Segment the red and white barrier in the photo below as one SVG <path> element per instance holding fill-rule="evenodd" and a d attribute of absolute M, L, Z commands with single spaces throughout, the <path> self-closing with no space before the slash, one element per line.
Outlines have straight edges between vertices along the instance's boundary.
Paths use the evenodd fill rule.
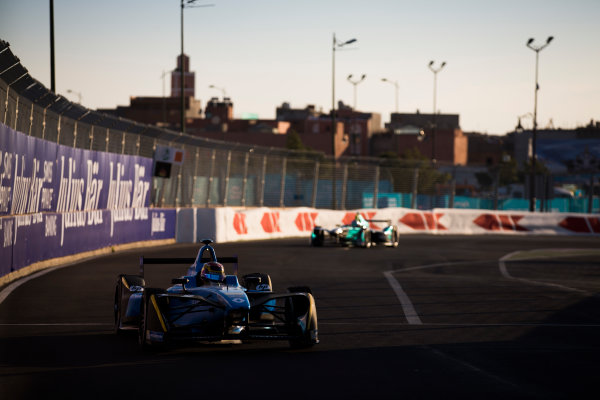
<path fill-rule="evenodd" d="M 315 226 L 320 226 L 330 229 L 336 226 L 350 223 L 358 211 L 367 219 L 388 220 L 397 227 L 402 234 L 418 233 L 441 234 L 493 234 L 600 235 L 600 216 L 591 214 L 537 213 L 510 211 L 447 209 L 436 209 L 429 211 L 401 208 L 367 209 L 340 211 L 305 208 L 280 209 L 262 208 L 251 209 L 217 208 L 215 212 L 215 238 L 217 242 L 293 237 L 308 237 Z M 373 229 L 381 229 L 386 223 L 371 223 Z"/>

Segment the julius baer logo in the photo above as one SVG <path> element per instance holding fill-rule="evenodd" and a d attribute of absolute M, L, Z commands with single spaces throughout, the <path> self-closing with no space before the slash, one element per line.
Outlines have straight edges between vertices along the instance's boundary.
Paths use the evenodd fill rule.
<path fill-rule="evenodd" d="M 60 160 L 60 181 L 57 211 L 64 213 L 61 233 L 64 234 L 64 229 L 87 226 L 99 225 L 104 223 L 102 209 L 99 209 L 99 201 L 105 187 L 104 180 L 99 178 L 100 166 L 97 161 L 87 160 L 87 171 L 86 178 L 74 178 L 77 166 L 72 157 L 65 161 L 64 156 Z M 125 165 L 119 162 L 115 163 L 111 161 L 109 165 L 110 170 L 108 190 L 108 200 L 105 208 L 111 210 L 111 236 L 113 235 L 114 224 L 119 221 L 148 220 L 148 209 L 144 207 L 149 190 L 150 182 L 143 180 L 146 174 L 146 167 L 138 164 L 134 164 L 134 179 L 123 179 L 125 175 Z"/>

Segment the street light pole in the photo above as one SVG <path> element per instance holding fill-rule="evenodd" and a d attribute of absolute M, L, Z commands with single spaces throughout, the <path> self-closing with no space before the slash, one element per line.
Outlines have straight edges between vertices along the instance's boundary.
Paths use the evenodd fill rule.
<path fill-rule="evenodd" d="M 354 88 L 353 108 L 356 112 L 357 102 L 357 85 L 363 81 L 366 77 L 366 74 L 363 74 L 360 79 L 356 80 L 357 81 L 352 80 L 353 75 L 351 73 L 347 78 L 348 81 L 353 84 Z"/>
<path fill-rule="evenodd" d="M 181 37 L 180 66 L 180 70 L 181 78 L 180 76 L 181 106 L 181 133 L 184 134 L 185 132 L 185 103 L 184 82 L 185 84 L 184 75 L 184 8 L 188 8 L 207 7 L 213 6 L 213 4 L 203 5 L 199 5 L 193 4 L 198 0 L 181 0 Z"/>
<path fill-rule="evenodd" d="M 226 96 L 226 92 L 224 88 L 217 87 L 214 85 L 209 85 L 209 88 L 216 89 L 221 91 L 223 95 L 224 100 Z"/>
<path fill-rule="evenodd" d="M 185 106 L 184 83 L 184 10 L 185 6 L 184 4 L 184 0 L 181 0 L 181 40 L 180 63 L 179 67 L 180 71 L 180 86 L 181 108 L 181 122 L 181 133 L 184 134 L 185 132 Z"/>
<path fill-rule="evenodd" d="M 50 50 L 51 84 L 51 92 L 56 94 L 55 79 L 55 57 L 54 34 L 54 4 L 53 0 L 50 0 L 49 6 L 50 18 Z"/>
<path fill-rule="evenodd" d="M 384 82 L 387 82 L 393 84 L 395 88 L 395 112 L 398 113 L 398 93 L 399 89 L 398 82 L 396 81 L 391 81 L 385 78 L 380 79 Z"/>
<path fill-rule="evenodd" d="M 337 209 L 336 188 L 336 140 L 336 120 L 335 97 L 335 56 L 336 48 L 340 48 L 348 44 L 356 42 L 356 39 L 350 39 L 344 42 L 338 42 L 334 32 L 333 36 L 332 53 L 332 103 L 331 116 L 332 124 L 331 128 L 332 132 L 332 147 L 333 165 L 332 188 L 332 209 Z"/>
<path fill-rule="evenodd" d="M 553 39 L 553 36 L 548 36 L 546 43 L 540 46 L 534 46 L 532 43 L 534 42 L 534 38 L 530 38 L 526 44 L 526 46 L 536 52 L 535 75 L 534 107 L 533 118 L 532 145 L 530 185 L 530 201 L 529 212 L 535 212 L 536 206 L 536 193 L 535 180 L 536 160 L 537 156 L 536 152 L 537 130 L 537 99 L 539 87 L 538 78 L 539 52 L 547 46 L 548 46 Z"/>
<path fill-rule="evenodd" d="M 431 159 L 432 163 L 436 163 L 435 152 L 435 140 L 437 125 L 436 127 L 437 111 L 436 107 L 437 83 L 437 73 L 441 71 L 445 66 L 447 62 L 442 62 L 440 66 L 437 69 L 433 67 L 434 61 L 430 61 L 428 65 L 429 69 L 433 72 L 434 76 L 433 101 L 433 120 L 432 135 L 432 139 L 431 144 L 432 142 Z"/>

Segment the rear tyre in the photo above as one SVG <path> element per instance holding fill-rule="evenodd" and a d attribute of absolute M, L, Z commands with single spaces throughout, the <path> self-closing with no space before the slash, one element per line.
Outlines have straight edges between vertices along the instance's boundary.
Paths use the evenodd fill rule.
<path fill-rule="evenodd" d="M 271 280 L 269 275 L 264 273 L 253 273 L 242 276 L 242 285 L 248 290 L 257 291 L 272 292 L 273 290 Z"/>
<path fill-rule="evenodd" d="M 121 326 L 121 286 L 120 281 L 116 287 L 115 291 L 114 308 L 114 332 L 119 335 L 123 333 Z"/>
<path fill-rule="evenodd" d="M 324 232 L 321 230 L 314 230 L 313 233 L 314 237 L 311 236 L 311 246 L 318 247 L 322 247 L 324 243 Z"/>

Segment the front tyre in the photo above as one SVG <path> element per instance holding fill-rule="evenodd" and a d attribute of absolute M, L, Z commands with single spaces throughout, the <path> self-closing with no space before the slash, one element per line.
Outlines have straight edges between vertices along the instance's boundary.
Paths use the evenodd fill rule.
<path fill-rule="evenodd" d="M 164 345 L 164 341 L 154 341 L 150 335 L 151 329 L 158 323 L 157 319 L 163 318 L 160 315 L 160 310 L 155 308 L 156 302 L 156 294 L 164 293 L 164 290 L 160 289 L 145 288 L 142 300 L 140 323 L 138 330 L 138 344 L 142 350 L 158 349 L 162 345 Z"/>
<path fill-rule="evenodd" d="M 369 248 L 372 246 L 371 231 L 369 230 L 364 230 L 362 233 L 362 247 L 365 248 Z"/>
<path fill-rule="evenodd" d="M 302 290 L 306 295 L 306 297 L 291 298 L 286 301 L 286 318 L 288 322 L 296 326 L 291 330 L 295 332 L 295 337 L 289 340 L 290 347 L 294 349 L 299 349 L 310 348 L 319 342 L 318 335 L 317 314 L 314 300 L 309 287 L 294 287 L 288 289 L 292 291 Z"/>

